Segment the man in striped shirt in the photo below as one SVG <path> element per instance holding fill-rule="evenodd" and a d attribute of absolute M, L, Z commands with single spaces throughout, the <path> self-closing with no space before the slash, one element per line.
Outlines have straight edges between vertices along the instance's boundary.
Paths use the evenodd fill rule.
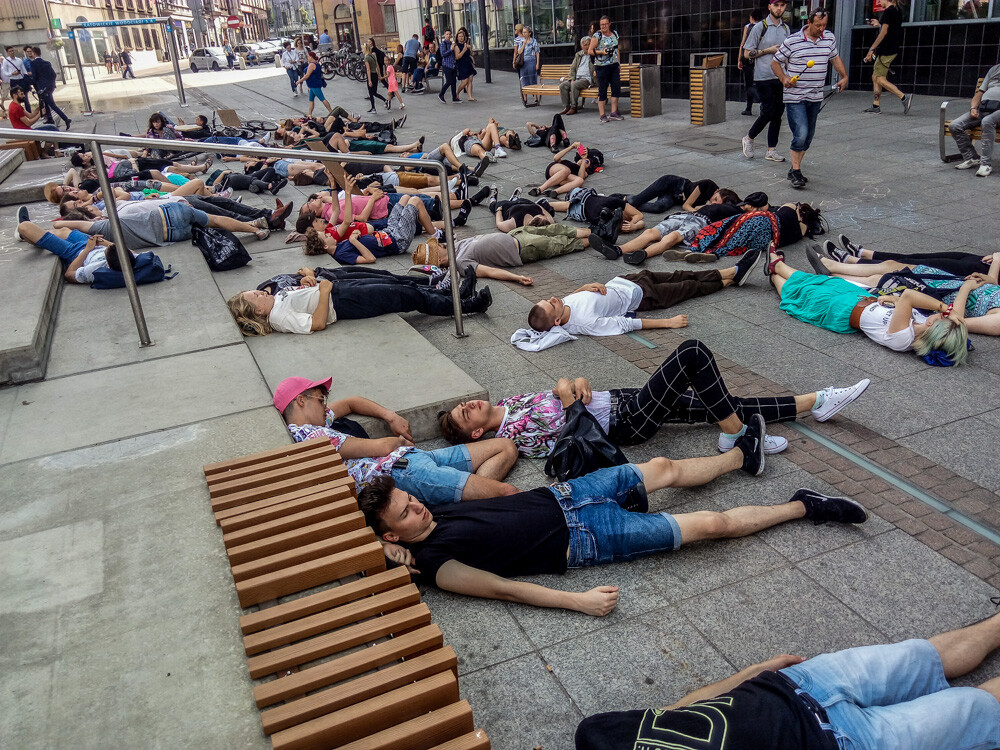
<path fill-rule="evenodd" d="M 802 160 L 814 136 L 817 118 L 824 98 L 822 90 L 830 62 L 840 77 L 836 85 L 842 92 L 847 86 L 847 71 L 839 55 L 834 35 L 826 29 L 829 18 L 828 10 L 816 9 L 810 13 L 807 24 L 802 30 L 791 35 L 782 43 L 771 62 L 772 69 L 784 87 L 783 99 L 789 125 L 793 135 L 790 151 L 792 165 L 787 176 L 794 188 L 803 188 L 807 181 L 801 171 Z"/>

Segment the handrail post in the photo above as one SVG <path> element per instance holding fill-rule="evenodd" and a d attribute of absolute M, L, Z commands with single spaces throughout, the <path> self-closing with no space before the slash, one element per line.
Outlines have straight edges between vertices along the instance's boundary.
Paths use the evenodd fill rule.
<path fill-rule="evenodd" d="M 88 116 L 93 115 L 93 109 L 90 101 L 89 94 L 86 83 L 84 79 L 84 70 L 82 64 L 82 52 L 79 40 L 79 29 L 71 29 L 70 30 L 73 36 L 75 55 L 75 66 L 77 71 L 84 107 L 83 115 Z"/>
<path fill-rule="evenodd" d="M 100 144 L 95 141 L 90 141 L 90 148 L 105 204 L 105 208 L 112 232 L 112 238 L 115 243 L 127 292 L 139 335 L 141 347 L 146 347 L 154 345 L 150 337 L 136 285 L 130 256 L 131 250 L 127 247 L 119 220 L 114 193 L 108 175 Z"/>
<path fill-rule="evenodd" d="M 460 277 L 458 272 L 455 252 L 452 219 L 452 213 L 449 196 L 447 170 L 442 162 L 435 162 L 436 171 L 438 174 L 441 197 L 443 227 L 448 258 L 453 306 L 453 313 L 456 329 L 455 336 L 459 338 L 465 337 L 461 305 Z"/>
<path fill-rule="evenodd" d="M 172 15 L 167 15 L 167 42 L 170 46 L 178 98 L 181 107 L 187 107 L 186 97 L 181 75 L 179 63 L 179 51 L 173 17 Z"/>

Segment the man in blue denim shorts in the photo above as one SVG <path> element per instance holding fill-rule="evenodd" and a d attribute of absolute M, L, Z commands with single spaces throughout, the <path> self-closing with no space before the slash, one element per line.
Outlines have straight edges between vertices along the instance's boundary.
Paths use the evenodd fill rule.
<path fill-rule="evenodd" d="M 517 492 L 516 488 L 502 481 L 516 462 L 517 450 L 512 441 L 502 438 L 471 445 L 460 445 L 432 451 L 425 451 L 414 447 L 408 422 L 394 412 L 366 398 L 351 396 L 328 402 L 332 378 L 314 382 L 302 377 L 291 377 L 282 381 L 275 390 L 273 401 L 296 442 L 321 437 L 329 440 L 340 455 L 359 490 L 378 477 L 389 477 L 428 504 L 432 505 L 509 495 Z M 383 419 L 393 433 L 392 437 L 369 439 L 356 423 L 344 420 L 350 413 Z"/>
<path fill-rule="evenodd" d="M 601 617 L 613 611 L 619 598 L 617 586 L 600 586 L 585 592 L 563 591 L 509 578 L 516 576 L 565 573 L 568 568 L 598 565 L 679 549 L 682 543 L 746 536 L 788 521 L 805 517 L 817 522 L 863 523 L 868 517 L 862 506 L 848 499 L 829 497 L 802 488 L 789 502 L 773 506 L 744 506 L 722 512 L 704 511 L 680 514 L 648 513 L 647 492 L 677 485 L 677 462 L 662 457 L 643 463 L 606 468 L 566 482 L 500 498 L 436 507 L 433 514 L 415 497 L 388 477 L 375 478 L 359 495 L 359 505 L 369 523 L 384 542 L 405 546 L 406 556 L 389 555 L 440 588 L 465 595 L 519 602 L 536 606 L 570 609 Z M 753 437 L 738 442 L 736 448 L 723 455 L 735 463 L 763 461 L 763 422 L 756 414 Z M 690 459 L 689 486 L 703 484 L 712 474 L 709 463 L 720 459 Z M 708 476 L 698 477 L 698 467 L 704 465 Z"/>
<path fill-rule="evenodd" d="M 618 750 L 622 748 L 699 748 L 715 750 L 765 748 L 772 750 L 983 750 L 1000 747 L 1000 677 L 974 687 L 950 687 L 948 679 L 972 672 L 989 653 L 1000 647 L 1000 614 L 973 625 L 926 639 L 914 639 L 895 644 L 850 649 L 805 660 L 801 656 L 780 655 L 692 693 L 667 708 L 605 713 L 585 718 L 576 732 L 576 750 Z M 713 735 L 718 738 L 713 742 L 695 739 Z"/>

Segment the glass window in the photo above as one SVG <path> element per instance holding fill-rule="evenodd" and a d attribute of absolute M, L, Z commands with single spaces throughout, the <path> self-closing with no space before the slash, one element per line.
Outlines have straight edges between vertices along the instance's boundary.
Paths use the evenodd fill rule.
<path fill-rule="evenodd" d="M 913 21 L 943 21 L 980 19 L 989 17 L 990 9 L 990 0 L 913 0 Z M 993 15 L 997 17 L 997 7 L 1000 3 L 995 1 L 993 5 Z"/>
<path fill-rule="evenodd" d="M 396 10 L 395 5 L 387 5 L 389 4 L 381 6 L 382 10 L 384 27 L 384 33 L 389 34 L 397 34 L 397 29 Z"/>

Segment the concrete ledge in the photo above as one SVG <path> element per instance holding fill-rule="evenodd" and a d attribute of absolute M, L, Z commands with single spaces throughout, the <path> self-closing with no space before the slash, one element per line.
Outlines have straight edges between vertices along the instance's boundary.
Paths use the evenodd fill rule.
<path fill-rule="evenodd" d="M 45 376 L 55 321 L 55 312 L 60 299 L 63 284 L 61 263 L 57 257 L 24 244 L 22 252 L 5 252 L 0 258 L 3 263 L 0 273 L 0 297 L 9 300 L 17 300 L 17 304 L 7 306 L 5 324 L 0 331 L 0 385 L 17 384 L 41 379 Z"/>
<path fill-rule="evenodd" d="M 24 152 L 20 149 L 12 149 L 0 151 L 0 182 L 3 182 L 9 176 L 24 162 Z"/>
<path fill-rule="evenodd" d="M 68 159 L 48 159 L 30 162 L 23 162 L 6 175 L 0 170 L 0 206 L 6 206 L 45 201 L 42 187 L 49 181 L 61 182 L 63 174 L 68 166 Z M 15 151 L 20 155 L 23 160 L 22 151 Z"/>

